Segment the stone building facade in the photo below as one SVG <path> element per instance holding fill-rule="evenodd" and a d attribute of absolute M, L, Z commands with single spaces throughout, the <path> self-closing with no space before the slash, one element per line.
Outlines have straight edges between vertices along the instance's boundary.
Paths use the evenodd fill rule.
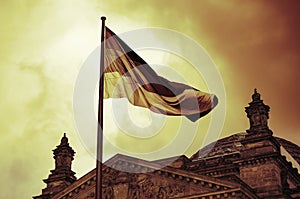
<path fill-rule="evenodd" d="M 142 199 L 151 198 L 155 199 L 176 198 L 188 198 L 215 199 L 219 198 L 246 199 L 291 199 L 300 198 L 300 147 L 286 140 L 274 136 L 268 125 L 270 107 L 264 104 L 259 93 L 255 89 L 252 100 L 246 108 L 246 112 L 250 123 L 250 128 L 244 132 L 238 133 L 219 140 L 201 149 L 191 157 L 181 156 L 153 161 L 147 161 L 119 154 L 115 155 L 103 165 L 103 199 Z M 42 191 L 41 195 L 32 198 L 37 199 L 90 199 L 95 198 L 95 186 L 96 174 L 94 169 L 79 179 L 75 179 L 74 172 L 70 169 L 75 151 L 68 145 L 68 140 L 64 134 L 59 146 L 54 150 L 55 168 L 44 182 L 48 185 Z M 167 162 L 171 162 L 166 166 L 162 166 Z"/>

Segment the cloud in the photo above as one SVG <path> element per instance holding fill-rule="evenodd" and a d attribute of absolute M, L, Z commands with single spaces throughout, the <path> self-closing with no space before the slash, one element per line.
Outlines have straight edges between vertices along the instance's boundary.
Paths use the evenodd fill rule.
<path fill-rule="evenodd" d="M 35 194 L 39 194 L 44 185 L 40 180 L 47 177 L 49 170 L 53 168 L 53 163 L 51 151 L 58 143 L 63 131 L 67 131 L 71 144 L 77 152 L 73 167 L 80 176 L 93 167 L 93 158 L 88 154 L 76 132 L 73 120 L 72 100 L 74 84 L 79 69 L 85 58 L 99 43 L 99 16 L 107 15 L 107 24 L 118 33 L 140 27 L 153 26 L 173 29 L 188 35 L 204 46 L 218 66 L 226 87 L 228 112 L 224 129 L 223 136 L 248 129 L 248 122 L 243 109 L 250 100 L 253 88 L 257 87 L 266 103 L 271 106 L 270 126 L 276 135 L 292 140 L 296 143 L 300 143 L 298 120 L 300 111 L 298 105 L 300 98 L 298 85 L 300 40 L 299 14 L 299 1 L 290 1 L 286 4 L 279 1 L 245 1 L 241 4 L 236 1 L 193 1 L 186 2 L 174 0 L 167 3 L 160 1 L 96 1 L 22 1 L 2 1 L 0 11 L 0 42 L 0 82 L 1 108 L 0 119 L 2 147 L 0 155 L 3 159 L 1 166 L 3 173 L 0 186 L 12 188 L 0 192 L 0 198 L 28 198 Z M 143 145 L 128 145 L 118 136 L 113 138 L 122 146 L 131 150 L 143 149 Z M 191 154 L 200 148 L 199 140 L 202 135 L 200 133 L 186 153 Z M 153 147 L 159 147 L 167 141 L 168 136 L 162 136 Z M 168 127 L 170 131 L 176 131 L 172 127 Z M 188 133 L 185 139 L 191 139 Z M 112 131 L 117 132 L 115 126 Z"/>

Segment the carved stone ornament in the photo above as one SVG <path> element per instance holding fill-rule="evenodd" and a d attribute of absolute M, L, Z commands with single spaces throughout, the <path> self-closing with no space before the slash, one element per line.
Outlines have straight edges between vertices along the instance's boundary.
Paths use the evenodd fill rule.
<path fill-rule="evenodd" d="M 179 194 L 184 192 L 185 188 L 184 186 L 181 186 L 175 183 L 173 184 L 169 183 L 161 184 L 156 184 L 152 181 L 152 177 L 148 175 L 146 176 L 145 176 L 140 180 L 136 183 L 131 183 L 129 187 L 129 198 L 134 199 L 152 198 L 153 199 L 164 199 L 176 196 Z"/>

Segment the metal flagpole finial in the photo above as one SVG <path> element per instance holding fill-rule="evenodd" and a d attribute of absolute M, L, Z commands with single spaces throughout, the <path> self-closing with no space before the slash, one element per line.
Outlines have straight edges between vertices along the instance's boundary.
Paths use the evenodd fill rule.
<path fill-rule="evenodd" d="M 103 16 L 101 18 L 102 22 L 104 20 L 106 20 L 106 18 L 107 17 Z"/>

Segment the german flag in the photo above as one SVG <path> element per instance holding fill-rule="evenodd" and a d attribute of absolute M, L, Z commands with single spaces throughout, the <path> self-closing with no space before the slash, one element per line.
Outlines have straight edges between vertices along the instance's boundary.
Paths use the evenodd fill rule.
<path fill-rule="evenodd" d="M 190 86 L 180 83 L 170 81 L 160 76 L 138 55 L 123 41 L 113 32 L 109 28 L 105 27 L 104 54 L 104 98 L 127 98 L 130 103 L 134 105 L 147 108 L 154 112 L 174 116 L 185 116 L 192 121 L 196 121 L 208 113 L 217 105 L 218 101 L 217 97 L 215 95 L 203 92 Z"/>

